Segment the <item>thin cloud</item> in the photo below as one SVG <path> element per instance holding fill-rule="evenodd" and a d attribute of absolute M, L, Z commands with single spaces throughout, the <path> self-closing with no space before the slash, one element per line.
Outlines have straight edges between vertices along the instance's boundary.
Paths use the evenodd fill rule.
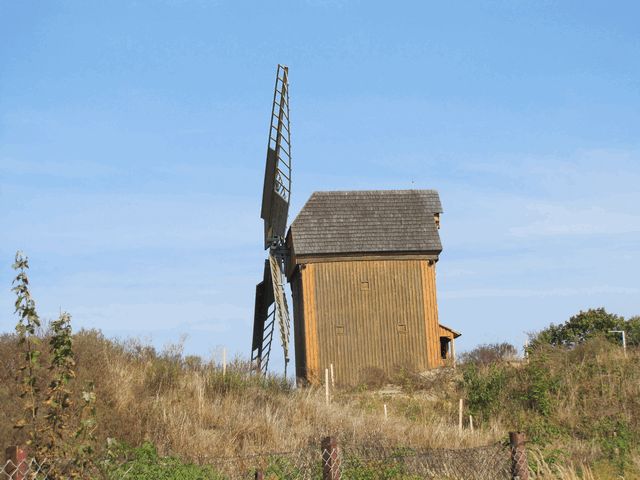
<path fill-rule="evenodd" d="M 518 289 L 498 288 L 476 289 L 457 290 L 449 291 L 445 290 L 440 293 L 439 297 L 445 299 L 495 298 L 528 298 L 539 297 L 539 298 L 550 297 L 589 296 L 599 294 L 630 295 L 635 295 L 640 294 L 640 288 L 636 288 L 615 286 L 593 286 L 595 287 L 572 288 L 532 289 Z"/>
<path fill-rule="evenodd" d="M 68 179 L 85 179 L 115 175 L 122 172 L 112 164 L 107 164 L 85 160 L 74 160 L 56 161 L 46 160 L 36 161 L 4 157 L 0 159 L 0 172 L 6 175 L 34 175 Z"/>
<path fill-rule="evenodd" d="M 95 328 L 124 332 L 172 330 L 177 329 L 205 331 L 227 332 L 231 330 L 234 325 L 248 323 L 251 316 L 250 308 L 229 304 L 219 303 L 214 305 L 202 302 L 182 302 L 178 299 L 174 302 L 122 303 L 114 303 L 107 305 L 75 306 L 72 315 L 77 325 L 84 327 Z M 210 315 L 213 310 L 215 316 Z"/>
<path fill-rule="evenodd" d="M 559 204 L 550 204 L 535 204 L 529 205 L 528 210 L 536 216 L 541 218 L 523 226 L 514 226 L 509 229 L 509 233 L 516 237 L 541 236 L 586 235 L 597 235 L 602 234 L 613 235 L 640 232 L 640 216 L 623 213 L 600 207 L 584 208 L 574 208 Z"/>

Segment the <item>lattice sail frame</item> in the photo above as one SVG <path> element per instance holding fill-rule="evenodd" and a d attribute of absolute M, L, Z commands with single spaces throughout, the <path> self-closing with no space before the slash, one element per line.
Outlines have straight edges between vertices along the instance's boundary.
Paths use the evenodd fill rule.
<path fill-rule="evenodd" d="M 288 212 L 290 202 L 292 169 L 289 107 L 288 67 L 278 64 L 270 122 L 261 213 L 261 217 L 264 221 L 264 247 L 269 250 L 269 259 L 266 263 L 263 281 L 256 288 L 256 298 L 251 361 L 255 369 L 266 374 L 271 348 L 275 321 L 277 320 L 285 359 L 285 376 L 289 357 L 290 329 L 290 317 L 284 289 L 284 281 L 283 266 L 288 255 L 284 240 L 287 226 Z"/>
<path fill-rule="evenodd" d="M 289 361 L 290 318 L 289 317 L 289 312 L 284 289 L 284 276 L 282 268 L 282 261 L 270 252 L 269 258 L 276 311 L 280 332 L 282 346 L 284 351 L 285 367 L 285 375 L 287 365 Z"/>
<path fill-rule="evenodd" d="M 273 292 L 271 270 L 269 260 L 265 260 L 264 264 L 263 281 L 256 286 L 256 290 L 253 333 L 251 362 L 254 369 L 266 374 L 271 347 L 276 314 Z"/>
<path fill-rule="evenodd" d="M 283 198 L 288 204 L 290 200 L 291 188 L 291 151 L 290 128 L 289 101 L 288 70 L 286 66 L 278 65 L 278 69 L 273 101 L 269 139 L 269 148 L 275 151 L 278 160 L 277 164 L 276 173 L 275 192 Z"/>
<path fill-rule="evenodd" d="M 270 123 L 261 215 L 264 220 L 265 249 L 279 239 L 283 239 L 285 234 L 290 200 L 292 171 L 289 104 L 288 67 L 278 65 Z"/>

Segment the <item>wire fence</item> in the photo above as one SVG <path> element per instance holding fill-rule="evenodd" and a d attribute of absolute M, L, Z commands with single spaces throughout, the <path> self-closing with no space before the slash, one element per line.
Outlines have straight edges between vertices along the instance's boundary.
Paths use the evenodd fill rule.
<path fill-rule="evenodd" d="M 447 450 L 440 449 L 423 451 L 405 448 L 388 448 L 377 446 L 347 446 L 330 449 L 317 450 L 305 449 L 301 451 L 230 460 L 221 459 L 212 463 L 214 469 L 230 480 L 243 480 L 253 478 L 280 479 L 323 480 L 353 479 L 362 480 L 394 479 L 491 480 L 511 479 L 511 462 L 509 449 L 502 445 L 497 444 L 478 448 Z"/>
<path fill-rule="evenodd" d="M 320 448 L 305 448 L 297 451 L 260 454 L 229 458 L 207 459 L 208 474 L 199 478 L 203 480 L 242 480 L 249 479 L 264 480 L 289 479 L 312 480 L 371 480 L 394 479 L 410 480 L 425 479 L 450 480 L 489 480 L 526 479 L 521 470 L 514 471 L 513 450 L 503 443 L 474 448 L 458 449 L 437 449 L 421 450 L 398 447 L 385 447 L 377 445 L 340 445 L 332 438 L 325 438 Z M 70 478 L 56 463 L 46 461 L 40 462 L 23 456 L 7 460 L 0 472 L 0 480 L 58 480 Z M 87 478 L 115 480 L 126 480 L 136 478 L 135 468 L 123 464 L 116 475 L 110 474 L 95 467 Z M 522 460 L 522 452 L 518 450 L 518 461 Z"/>
<path fill-rule="evenodd" d="M 32 458 L 15 463 L 11 460 L 8 459 L 0 471 L 0 479 L 5 480 L 47 479 L 47 471 L 45 466 L 39 464 L 35 459 Z"/>

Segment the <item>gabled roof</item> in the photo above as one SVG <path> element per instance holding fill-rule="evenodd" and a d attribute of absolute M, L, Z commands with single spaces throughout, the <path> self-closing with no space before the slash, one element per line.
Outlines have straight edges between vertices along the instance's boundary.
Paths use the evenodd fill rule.
<path fill-rule="evenodd" d="M 348 191 L 314 192 L 291 225 L 290 232 L 294 251 L 297 256 L 334 254 L 409 253 L 427 253 L 437 255 L 442 249 L 434 215 L 442 212 L 439 196 L 435 190 L 380 190 L 376 191 Z"/>

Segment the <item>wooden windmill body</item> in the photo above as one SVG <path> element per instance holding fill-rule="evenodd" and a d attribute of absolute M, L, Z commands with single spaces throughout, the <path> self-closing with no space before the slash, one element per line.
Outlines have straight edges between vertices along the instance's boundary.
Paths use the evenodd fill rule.
<path fill-rule="evenodd" d="M 292 289 L 297 378 L 302 382 L 316 383 L 321 380 L 321 373 L 333 363 L 338 383 L 350 385 L 361 383 L 374 374 L 388 379 L 402 369 L 418 372 L 441 366 L 450 355 L 450 343 L 460 334 L 438 323 L 435 274 L 436 263 L 442 249 L 438 232 L 439 219 L 442 212 L 438 192 L 431 190 L 315 192 L 292 224 L 287 236 L 287 244 L 291 253 L 286 271 Z"/>

